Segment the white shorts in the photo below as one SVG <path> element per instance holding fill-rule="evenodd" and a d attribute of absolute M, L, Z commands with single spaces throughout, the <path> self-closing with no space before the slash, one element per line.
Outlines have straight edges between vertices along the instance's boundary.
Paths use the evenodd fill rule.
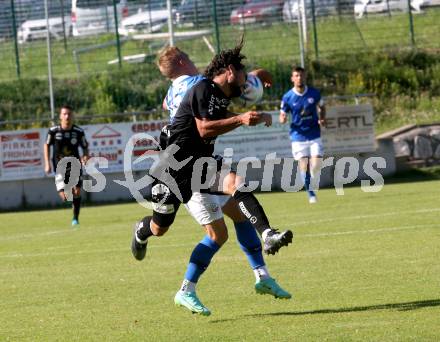
<path fill-rule="evenodd" d="M 291 146 L 292 148 L 292 153 L 295 160 L 298 160 L 304 157 L 314 157 L 323 156 L 323 148 L 321 138 L 317 138 L 309 141 L 302 141 L 292 142 Z"/>
<path fill-rule="evenodd" d="M 193 217 L 200 225 L 204 225 L 209 224 L 216 220 L 223 218 L 223 213 L 221 208 L 227 203 L 231 196 L 227 195 L 216 195 L 204 193 L 194 192 L 190 200 L 184 205 L 188 211 Z"/>

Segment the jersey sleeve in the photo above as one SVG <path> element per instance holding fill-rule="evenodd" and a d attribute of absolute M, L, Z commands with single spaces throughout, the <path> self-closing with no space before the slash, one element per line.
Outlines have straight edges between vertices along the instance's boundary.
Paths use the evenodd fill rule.
<path fill-rule="evenodd" d="M 203 82 L 196 86 L 192 95 L 191 104 L 194 116 L 201 119 L 205 118 L 209 118 L 213 114 L 214 104 L 210 102 L 214 99 L 214 95 L 209 84 Z"/>
<path fill-rule="evenodd" d="M 86 139 L 85 132 L 83 131 L 82 130 L 79 138 L 79 143 L 83 150 L 87 149 L 89 145 L 87 140 Z"/>
<path fill-rule="evenodd" d="M 46 139 L 46 144 L 49 145 L 53 145 L 55 140 L 55 131 L 51 129 L 49 129 L 48 132 Z"/>
<path fill-rule="evenodd" d="M 280 106 L 280 111 L 286 113 L 290 113 L 291 111 L 291 109 L 288 103 L 288 99 L 286 95 L 285 94 L 282 98 Z"/>

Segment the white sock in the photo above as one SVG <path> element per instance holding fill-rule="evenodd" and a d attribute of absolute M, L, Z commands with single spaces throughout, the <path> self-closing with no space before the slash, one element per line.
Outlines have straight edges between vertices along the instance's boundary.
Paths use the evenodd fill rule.
<path fill-rule="evenodd" d="M 269 278 L 270 278 L 270 276 L 268 270 L 266 266 L 262 266 L 253 270 L 254 274 L 256 278 L 256 281 L 263 280 Z"/>
<path fill-rule="evenodd" d="M 271 228 L 267 228 L 267 229 L 263 231 L 262 236 L 263 241 L 265 241 L 268 233 L 273 230 Z"/>
<path fill-rule="evenodd" d="M 196 283 L 190 281 L 186 279 L 185 278 L 180 289 L 180 292 L 185 293 L 191 292 L 195 292 Z"/>

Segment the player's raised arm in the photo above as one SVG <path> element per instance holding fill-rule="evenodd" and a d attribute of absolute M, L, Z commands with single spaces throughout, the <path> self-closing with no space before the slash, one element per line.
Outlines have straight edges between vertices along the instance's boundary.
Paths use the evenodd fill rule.
<path fill-rule="evenodd" d="M 273 79 L 272 74 L 268 71 L 264 69 L 255 69 L 248 73 L 258 77 L 266 88 L 271 87 L 273 84 Z"/>

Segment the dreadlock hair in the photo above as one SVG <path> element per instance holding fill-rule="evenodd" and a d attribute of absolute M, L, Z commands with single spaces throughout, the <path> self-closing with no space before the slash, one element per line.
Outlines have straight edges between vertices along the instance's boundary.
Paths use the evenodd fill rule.
<path fill-rule="evenodd" d="M 229 65 L 233 65 L 236 70 L 241 70 L 246 67 L 240 62 L 247 57 L 241 54 L 241 49 L 243 48 L 244 42 L 243 36 L 242 35 L 240 43 L 236 45 L 233 49 L 223 50 L 215 56 L 207 67 L 204 72 L 204 76 L 207 78 L 212 79 L 216 76 L 222 73 Z"/>

